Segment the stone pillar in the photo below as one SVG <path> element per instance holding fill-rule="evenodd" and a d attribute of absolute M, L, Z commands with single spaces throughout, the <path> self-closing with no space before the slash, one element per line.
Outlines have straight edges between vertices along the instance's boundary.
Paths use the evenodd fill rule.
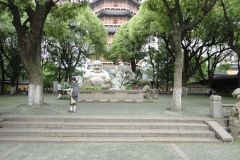
<path fill-rule="evenodd" d="M 158 89 L 152 89 L 150 90 L 151 94 L 151 97 L 154 99 L 158 99 L 159 98 L 159 94 Z"/>
<path fill-rule="evenodd" d="M 211 96 L 210 97 L 210 116 L 213 118 L 223 118 L 222 103 L 221 104 L 222 98 L 221 96 L 213 95 Z"/>
<path fill-rule="evenodd" d="M 57 87 L 58 81 L 53 81 L 53 93 L 57 93 Z"/>
<path fill-rule="evenodd" d="M 188 88 L 186 87 L 182 87 L 182 96 L 187 96 L 188 94 Z"/>

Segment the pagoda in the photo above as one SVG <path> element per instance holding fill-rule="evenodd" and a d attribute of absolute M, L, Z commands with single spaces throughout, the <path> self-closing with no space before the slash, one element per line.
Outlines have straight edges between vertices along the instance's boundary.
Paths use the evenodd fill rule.
<path fill-rule="evenodd" d="M 122 24 L 126 22 L 130 19 L 135 15 L 136 15 L 139 9 L 140 4 L 141 0 L 94 0 L 90 3 L 90 7 L 91 7 L 93 11 L 103 23 L 108 33 L 108 44 L 110 44 L 114 36 L 118 29 Z"/>

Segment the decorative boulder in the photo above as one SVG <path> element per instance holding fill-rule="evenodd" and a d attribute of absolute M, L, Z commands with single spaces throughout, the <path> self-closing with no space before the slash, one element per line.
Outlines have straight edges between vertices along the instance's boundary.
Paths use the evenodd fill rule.
<path fill-rule="evenodd" d="M 135 74 L 131 69 L 129 66 L 121 65 L 117 67 L 113 74 L 115 75 L 115 79 L 113 79 L 113 89 L 125 89 L 124 86 L 126 84 L 132 79 L 134 79 L 136 75 Z"/>

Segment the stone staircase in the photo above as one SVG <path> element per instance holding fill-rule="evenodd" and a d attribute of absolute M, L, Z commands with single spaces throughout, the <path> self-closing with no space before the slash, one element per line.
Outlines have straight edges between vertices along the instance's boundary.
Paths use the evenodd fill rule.
<path fill-rule="evenodd" d="M 199 118 L 173 117 L 147 116 L 136 116 L 106 115 L 78 115 L 73 114 L 69 115 L 0 115 L 0 141 L 23 141 L 46 142 L 221 142 L 215 137 L 215 133 L 209 130 L 209 127 L 205 120 L 211 120 L 207 117 Z"/>

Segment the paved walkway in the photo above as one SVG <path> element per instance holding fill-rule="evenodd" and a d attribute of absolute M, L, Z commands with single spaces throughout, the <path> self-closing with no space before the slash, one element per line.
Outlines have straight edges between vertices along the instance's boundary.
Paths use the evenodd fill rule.
<path fill-rule="evenodd" d="M 55 160 L 112 160 L 240 160 L 240 142 L 236 143 L 30 143 L 8 142 L 1 142 L 0 147 L 0 159 L 3 160 Z M 171 96 L 162 96 L 157 100 L 146 103 L 82 103 L 78 104 L 78 109 L 76 113 L 67 113 L 68 108 L 67 101 L 56 101 L 54 95 L 49 95 L 45 97 L 46 106 L 38 108 L 31 108 L 24 105 L 18 105 L 26 103 L 26 97 L 21 96 L 11 97 L 0 97 L 0 114 L 29 114 L 33 115 L 46 114 L 53 114 L 64 115 L 68 114 L 95 115 L 154 115 L 177 116 L 189 116 L 204 117 L 209 115 L 209 99 L 205 96 L 191 96 L 183 97 L 182 107 L 182 112 L 177 113 L 173 112 L 168 109 L 171 104 Z M 234 103 L 234 99 L 230 98 L 223 98 L 224 103 Z"/>
<path fill-rule="evenodd" d="M 175 144 L 163 143 L 12 143 L 1 143 L 0 152 L 0 159 L 3 160 L 66 160 L 132 160 L 240 160 L 240 151 L 239 153 L 240 145 L 238 144 L 217 144 L 195 143 L 179 143 Z"/>

